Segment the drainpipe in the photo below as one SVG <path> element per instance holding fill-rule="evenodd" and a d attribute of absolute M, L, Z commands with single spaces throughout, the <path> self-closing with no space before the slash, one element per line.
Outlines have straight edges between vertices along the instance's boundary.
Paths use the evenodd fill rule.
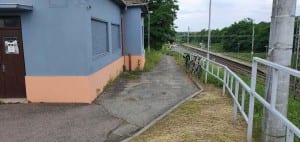
<path fill-rule="evenodd" d="M 126 61 L 125 50 L 126 52 L 125 47 L 125 21 L 124 14 L 127 8 L 126 6 L 125 8 L 122 12 L 121 17 L 121 30 L 122 34 L 121 32 L 122 38 L 122 55 L 124 59 L 124 62 L 123 65 L 124 63 L 123 68 L 124 66 L 126 70 Z"/>
<path fill-rule="evenodd" d="M 122 35 L 122 56 L 126 55 L 125 54 L 125 37 L 124 33 L 125 29 L 124 24 L 124 14 L 122 14 L 121 17 L 121 27 L 122 31 L 121 29 Z"/>
<path fill-rule="evenodd" d="M 133 71 L 132 70 L 132 66 L 131 61 L 132 63 L 132 58 L 131 54 L 128 54 L 129 60 L 129 72 Z"/>

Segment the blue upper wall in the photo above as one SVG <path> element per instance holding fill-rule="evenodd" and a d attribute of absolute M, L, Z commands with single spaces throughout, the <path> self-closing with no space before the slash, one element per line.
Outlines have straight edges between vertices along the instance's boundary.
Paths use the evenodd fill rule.
<path fill-rule="evenodd" d="M 125 14 L 125 50 L 126 54 L 137 55 L 144 55 L 144 29 L 144 24 L 143 26 L 144 21 L 142 16 L 142 12 L 141 8 L 137 7 L 131 7 L 129 8 L 128 8 Z"/>
<path fill-rule="evenodd" d="M 0 15 L 20 15 L 22 22 L 22 29 L 26 71 L 27 76 L 64 76 L 87 75 L 91 74 L 121 57 L 121 51 L 112 53 L 112 45 L 110 25 L 113 24 L 121 24 L 121 11 L 120 7 L 110 0 L 92 0 L 88 1 L 78 0 L 0 0 L 0 3 L 16 3 L 33 5 L 33 11 L 24 13 L 0 13 Z M 109 45 L 110 50 L 108 54 L 96 57 L 92 55 L 92 42 L 91 19 L 93 18 L 99 19 L 108 23 Z"/>
<path fill-rule="evenodd" d="M 111 24 L 116 24 L 120 26 L 121 29 L 121 9 L 114 3 L 108 0 L 96 0 L 95 2 L 94 0 L 94 5 L 98 8 L 92 8 L 90 12 L 92 18 L 96 18 L 97 19 L 102 20 L 108 23 L 109 49 L 109 53 L 104 55 L 93 56 L 92 53 L 92 48 L 89 48 L 88 54 L 89 53 L 90 53 L 88 57 L 89 57 L 89 61 L 92 61 L 91 64 L 89 71 L 91 73 L 95 72 L 114 61 L 122 56 L 122 52 L 121 47 L 119 48 L 118 52 L 112 52 L 112 42 L 117 42 L 112 40 Z M 89 28 L 89 32 L 88 36 L 89 40 L 89 46 L 91 47 L 92 45 L 91 28 Z M 91 20 L 89 20 L 89 25 L 91 25 Z M 120 40 L 121 38 L 121 33 L 120 35 Z"/>

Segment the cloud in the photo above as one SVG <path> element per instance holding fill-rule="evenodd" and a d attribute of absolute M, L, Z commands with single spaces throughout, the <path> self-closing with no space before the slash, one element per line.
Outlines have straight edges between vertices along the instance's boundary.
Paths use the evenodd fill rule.
<path fill-rule="evenodd" d="M 230 25 L 236 21 L 238 21 L 248 17 L 253 19 L 257 23 L 263 21 L 270 21 L 271 14 L 272 8 L 272 0 L 212 0 L 212 28 L 222 28 Z M 178 13 L 178 19 L 174 22 L 178 27 L 177 31 L 187 31 L 188 27 L 190 27 L 191 31 L 199 31 L 204 28 L 208 28 L 208 12 L 209 0 L 179 0 L 180 11 Z M 300 3 L 297 3 L 297 12 L 296 16 L 300 14 Z"/>

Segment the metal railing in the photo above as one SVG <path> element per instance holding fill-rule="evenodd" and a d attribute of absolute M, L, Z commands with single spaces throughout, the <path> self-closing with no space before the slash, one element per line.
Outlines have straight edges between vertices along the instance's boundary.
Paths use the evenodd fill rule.
<path fill-rule="evenodd" d="M 290 68 L 282 66 L 260 58 L 254 57 L 252 65 L 251 84 L 249 87 L 240 77 L 226 66 L 223 65 L 200 55 L 196 53 L 191 52 L 182 48 L 174 48 L 173 51 L 177 52 L 182 57 L 186 53 L 196 56 L 201 57 L 201 66 L 204 71 L 214 77 L 218 80 L 223 83 L 223 89 L 222 94 L 224 97 L 226 90 L 230 94 L 234 101 L 234 105 L 233 116 L 234 123 L 237 123 L 237 116 L 238 110 L 242 115 L 248 126 L 247 131 L 247 141 L 250 142 L 252 141 L 253 121 L 255 100 L 257 100 L 268 110 L 274 115 L 278 117 L 287 127 L 286 140 L 288 142 L 293 142 L 295 135 L 300 138 L 300 129 L 298 128 L 275 108 L 276 98 L 276 92 L 278 80 L 278 71 L 284 72 L 295 77 L 300 78 L 300 71 L 294 70 Z M 272 86 L 272 94 L 270 103 L 268 102 L 256 92 L 256 84 L 258 64 L 264 65 L 268 67 L 272 70 L 273 77 Z M 245 105 L 246 97 L 249 97 L 249 103 L 248 114 L 245 110 Z M 207 81 L 207 78 L 204 79 Z"/>

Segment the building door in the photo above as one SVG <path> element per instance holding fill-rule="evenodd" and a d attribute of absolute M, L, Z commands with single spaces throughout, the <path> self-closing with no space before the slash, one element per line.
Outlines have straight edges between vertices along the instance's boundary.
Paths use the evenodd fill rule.
<path fill-rule="evenodd" d="M 25 73 L 24 56 L 22 40 L 21 26 L 20 17 L 0 17 L 0 98 L 26 98 L 25 81 Z"/>

